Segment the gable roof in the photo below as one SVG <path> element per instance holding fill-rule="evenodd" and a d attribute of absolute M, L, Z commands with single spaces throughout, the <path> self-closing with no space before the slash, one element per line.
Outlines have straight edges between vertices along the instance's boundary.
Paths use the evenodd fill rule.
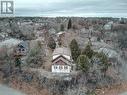
<path fill-rule="evenodd" d="M 53 64 L 59 60 L 61 60 L 67 64 L 67 65 L 71 65 L 71 60 L 68 59 L 61 55 L 60 56 L 53 60 L 52 61 Z"/>
<path fill-rule="evenodd" d="M 59 47 L 61 48 L 56 48 L 53 53 L 53 57 L 55 55 L 64 55 L 71 56 L 71 52 L 69 48 L 63 47 Z"/>

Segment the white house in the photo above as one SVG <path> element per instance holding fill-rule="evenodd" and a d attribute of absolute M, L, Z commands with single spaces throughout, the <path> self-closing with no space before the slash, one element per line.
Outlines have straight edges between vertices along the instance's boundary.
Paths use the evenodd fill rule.
<path fill-rule="evenodd" d="M 69 49 L 64 47 L 60 47 L 62 48 L 56 48 L 53 53 L 52 68 L 51 68 L 53 73 L 70 73 L 72 69 L 72 62 L 71 53 Z"/>
<path fill-rule="evenodd" d="M 111 30 L 113 23 L 113 21 L 109 22 L 108 23 L 104 25 L 104 29 L 107 30 Z"/>

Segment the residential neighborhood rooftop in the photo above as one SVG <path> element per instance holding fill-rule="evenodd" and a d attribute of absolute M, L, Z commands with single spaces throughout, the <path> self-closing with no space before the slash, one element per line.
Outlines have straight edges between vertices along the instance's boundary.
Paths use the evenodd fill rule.
<path fill-rule="evenodd" d="M 63 47 L 58 47 L 60 48 L 56 48 L 53 53 L 53 55 L 61 55 L 59 54 L 71 56 L 71 52 L 69 48 Z"/>

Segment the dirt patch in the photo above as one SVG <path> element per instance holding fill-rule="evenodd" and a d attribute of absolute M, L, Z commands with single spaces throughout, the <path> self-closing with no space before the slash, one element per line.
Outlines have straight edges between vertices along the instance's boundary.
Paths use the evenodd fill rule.
<path fill-rule="evenodd" d="M 13 80 L 10 84 L 11 87 L 15 89 L 19 90 L 27 94 L 28 95 L 49 95 L 49 93 L 47 89 L 39 89 L 36 87 L 36 83 L 35 85 L 33 85 L 23 82 L 17 81 L 18 80 Z"/>
<path fill-rule="evenodd" d="M 119 95 L 119 94 L 124 92 L 127 91 L 127 82 L 123 82 L 123 83 L 115 85 L 109 86 L 111 87 L 106 87 L 101 89 L 97 89 L 96 91 L 97 95 Z"/>

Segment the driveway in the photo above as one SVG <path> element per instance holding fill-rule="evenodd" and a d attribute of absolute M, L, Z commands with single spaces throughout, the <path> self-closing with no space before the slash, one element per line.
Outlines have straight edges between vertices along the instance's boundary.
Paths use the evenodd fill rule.
<path fill-rule="evenodd" d="M 18 91 L 17 91 L 14 89 L 10 88 L 6 86 L 4 86 L 0 84 L 0 95 L 26 95 L 22 93 Z"/>

